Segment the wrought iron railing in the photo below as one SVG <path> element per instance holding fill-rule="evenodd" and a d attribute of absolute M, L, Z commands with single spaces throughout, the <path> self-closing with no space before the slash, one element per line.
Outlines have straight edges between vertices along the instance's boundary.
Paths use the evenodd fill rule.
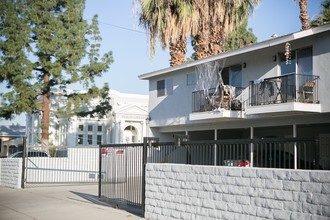
<path fill-rule="evenodd" d="M 314 139 L 288 138 L 276 139 L 244 139 L 209 141 L 191 141 L 183 142 L 179 145 L 171 143 L 154 143 L 151 148 L 148 148 L 148 162 L 155 163 L 172 163 L 198 165 L 233 166 L 259 167 L 293 169 L 321 169 L 319 158 L 319 148 L 318 141 Z"/>
<path fill-rule="evenodd" d="M 237 110 L 242 110 L 242 106 L 243 100 L 242 94 L 243 88 L 241 87 L 236 87 L 225 85 L 223 87 L 213 88 L 202 90 L 192 92 L 192 105 L 193 112 L 201 112 L 210 111 L 218 109 Z"/>
<path fill-rule="evenodd" d="M 282 76 L 263 79 L 259 79 L 249 82 L 249 106 L 253 106 L 275 104 L 290 102 L 315 103 L 319 103 L 318 96 L 318 84 L 319 76 L 297 74 L 293 73 L 294 74 L 290 74 Z"/>

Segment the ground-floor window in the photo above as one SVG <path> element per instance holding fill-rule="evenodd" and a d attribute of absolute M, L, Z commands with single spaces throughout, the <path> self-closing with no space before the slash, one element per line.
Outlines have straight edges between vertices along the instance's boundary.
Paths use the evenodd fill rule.
<path fill-rule="evenodd" d="M 88 145 L 92 145 L 93 143 L 93 135 L 88 135 L 88 140 L 87 138 L 88 144 Z"/>
<path fill-rule="evenodd" d="M 97 135 L 97 145 L 103 144 L 102 143 L 102 135 Z"/>
<path fill-rule="evenodd" d="M 84 135 L 80 134 L 79 133 L 77 143 L 80 145 L 84 144 L 83 143 L 83 136 Z"/>

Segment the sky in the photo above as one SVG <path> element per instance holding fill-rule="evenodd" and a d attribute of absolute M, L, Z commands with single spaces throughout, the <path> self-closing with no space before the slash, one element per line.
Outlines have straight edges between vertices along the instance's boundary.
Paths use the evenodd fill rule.
<path fill-rule="evenodd" d="M 101 54 L 112 50 L 114 62 L 110 67 L 109 71 L 100 78 L 96 80 L 97 85 L 102 86 L 106 81 L 109 85 L 111 90 L 116 90 L 122 93 L 144 94 L 148 95 L 148 81 L 138 79 L 139 75 L 169 67 L 169 51 L 161 48 L 158 43 L 155 56 L 151 60 L 149 52 L 149 46 L 147 34 L 143 28 L 139 26 L 138 19 L 134 5 L 135 0 L 127 0 L 123 1 L 113 0 L 86 0 L 86 4 L 84 16 L 89 23 L 94 15 L 98 15 L 99 26 L 102 38 Z M 249 18 L 248 27 L 252 29 L 259 42 L 269 39 L 274 34 L 280 36 L 299 31 L 302 27 L 299 18 L 299 6 L 297 2 L 293 0 L 260 0 L 260 4 L 256 7 Z M 322 8 L 321 5 L 322 0 L 308 0 L 308 12 L 311 19 L 314 19 L 319 13 Z M 8 125 L 14 123 L 25 124 L 25 117 L 21 116 L 9 121 L 0 119 L 0 125 Z M 188 56 L 192 53 L 191 48 L 188 48 Z M 5 87 L 0 87 L 1 90 Z"/>
<path fill-rule="evenodd" d="M 120 92 L 127 93 L 148 94 L 148 82 L 143 80 L 138 80 L 138 75 L 158 70 L 169 67 L 169 60 L 170 58 L 168 50 L 163 50 L 159 45 L 156 49 L 156 56 L 151 60 L 149 54 L 149 45 L 147 36 L 142 27 L 139 27 L 137 16 L 133 9 L 133 1 L 125 0 L 126 1 L 104 0 L 87 0 L 86 4 L 85 19 L 91 19 L 94 14 L 98 14 L 99 22 L 99 27 L 103 38 L 102 47 L 103 51 L 113 51 L 114 62 L 111 66 L 109 72 L 101 79 L 109 83 L 110 89 L 114 89 Z M 299 4 L 293 0 L 261 0 L 259 5 L 250 16 L 248 26 L 251 27 L 259 42 L 270 38 L 272 34 L 283 35 L 298 31 L 302 28 L 299 18 Z M 320 4 L 323 0 L 309 0 L 308 9 L 310 18 L 315 17 L 321 9 Z M 192 52 L 188 48 L 188 54 Z"/>

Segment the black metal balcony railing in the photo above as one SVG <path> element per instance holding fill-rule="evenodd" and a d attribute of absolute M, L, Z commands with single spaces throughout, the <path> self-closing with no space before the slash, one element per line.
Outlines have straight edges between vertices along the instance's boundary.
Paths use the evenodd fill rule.
<path fill-rule="evenodd" d="M 319 103 L 318 96 L 318 82 L 319 76 L 297 74 L 293 73 L 285 76 L 275 77 L 250 81 L 249 88 L 249 105 L 252 106 L 264 105 L 291 102 L 314 103 Z"/>
<path fill-rule="evenodd" d="M 297 74 L 293 73 L 287 75 L 250 81 L 248 91 L 247 97 L 243 97 L 243 88 L 239 87 L 225 86 L 203 90 L 195 91 L 192 94 L 192 104 L 193 112 L 202 112 L 215 110 L 219 108 L 230 110 L 244 110 L 244 106 L 254 106 L 276 104 L 291 102 L 312 103 L 319 103 L 318 96 L 318 86 L 319 76 Z"/>
<path fill-rule="evenodd" d="M 243 88 L 239 87 L 236 87 L 225 85 L 221 87 L 208 89 L 196 91 L 192 92 L 192 97 L 193 105 L 192 103 L 193 112 L 202 112 L 215 110 L 220 108 L 230 110 L 242 110 L 242 106 L 243 100 L 240 95 L 242 94 Z"/>

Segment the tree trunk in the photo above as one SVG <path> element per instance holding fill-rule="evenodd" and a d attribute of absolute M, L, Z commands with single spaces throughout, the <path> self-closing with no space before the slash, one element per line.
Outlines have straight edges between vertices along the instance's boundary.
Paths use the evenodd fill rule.
<path fill-rule="evenodd" d="M 299 0 L 300 14 L 299 18 L 300 18 L 302 26 L 302 30 L 306 30 L 310 28 L 310 23 L 309 19 L 308 12 L 307 8 L 308 0 Z"/>
<path fill-rule="evenodd" d="M 185 63 L 185 56 L 187 51 L 186 40 L 184 40 L 181 36 L 178 41 L 177 39 L 177 42 L 173 43 L 170 44 L 170 57 L 171 55 L 170 62 L 170 66 L 175 66 L 180 65 L 184 63 Z"/>
<path fill-rule="evenodd" d="M 202 25 L 197 35 L 195 36 L 194 37 L 193 44 L 194 52 L 193 56 L 198 60 L 208 57 L 210 52 L 209 49 L 209 43 L 208 28 L 207 28 Z"/>
<path fill-rule="evenodd" d="M 49 78 L 49 74 L 47 73 L 45 73 L 43 78 L 44 82 L 45 88 L 42 93 L 43 98 L 42 103 L 42 117 L 41 124 L 42 132 L 41 139 L 42 143 L 42 147 L 48 150 L 49 140 L 49 124 L 50 106 L 49 87 L 48 89 Z"/>
<path fill-rule="evenodd" d="M 209 55 L 212 56 L 216 55 L 222 52 L 223 50 L 223 36 L 222 29 L 220 25 L 214 26 L 216 27 L 211 28 L 210 40 L 209 45 Z"/>

